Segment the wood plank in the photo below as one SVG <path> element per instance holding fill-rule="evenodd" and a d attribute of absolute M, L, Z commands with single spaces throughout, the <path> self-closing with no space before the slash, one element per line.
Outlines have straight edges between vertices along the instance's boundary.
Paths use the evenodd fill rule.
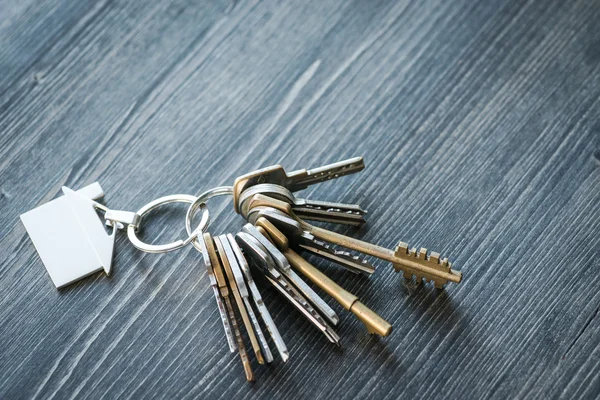
<path fill-rule="evenodd" d="M 600 265 L 600 128 L 596 116 L 600 97 L 599 3 L 586 1 L 412 2 L 230 2 L 223 1 L 73 2 L 50 0 L 42 3 L 9 1 L 0 7 L 0 203 L 0 397 L 7 398 L 267 398 L 413 398 L 596 398 L 600 393 L 599 354 Z M 359 203 L 369 211 L 367 227 L 340 231 L 390 247 L 401 240 L 447 254 L 464 274 L 464 281 L 441 292 L 403 279 L 383 262 L 371 279 L 355 276 L 315 258 L 308 258 L 395 326 L 390 338 L 370 338 L 361 323 L 340 308 L 342 347 L 337 350 L 261 281 L 266 303 L 291 350 L 290 362 L 255 367 L 257 383 L 246 384 L 238 359 L 229 353 L 199 253 L 188 249 L 165 255 L 144 254 L 132 248 L 123 234 L 117 240 L 113 276 L 95 275 L 65 290 L 55 291 L 17 216 L 59 195 L 61 185 L 77 188 L 99 179 L 107 193 L 107 206 L 134 210 L 153 198 L 172 193 L 198 193 L 258 167 L 280 162 L 288 168 L 316 166 L 362 154 L 368 167 L 358 175 L 312 187 L 301 195 L 319 199 Z M 182 235 L 183 206 L 161 212 L 145 229 L 145 237 L 166 241 Z M 212 233 L 235 232 L 243 222 L 227 201 L 211 203 Z"/>

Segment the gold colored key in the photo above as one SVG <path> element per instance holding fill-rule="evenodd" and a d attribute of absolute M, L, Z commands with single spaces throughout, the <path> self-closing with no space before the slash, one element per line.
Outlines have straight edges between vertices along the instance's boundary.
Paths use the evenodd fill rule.
<path fill-rule="evenodd" d="M 225 279 L 220 261 L 214 246 L 213 237 L 208 233 L 204 233 L 203 236 L 207 249 L 222 296 L 225 302 L 238 347 L 238 352 L 243 365 L 247 381 L 254 381 L 254 377 L 249 358 L 237 323 L 232 305 L 226 280 Z"/>
<path fill-rule="evenodd" d="M 297 217 L 292 211 L 288 214 L 300 223 L 303 229 L 318 238 L 340 246 L 391 262 L 397 272 L 403 271 L 405 279 L 415 275 L 418 281 L 422 279 L 434 282 L 436 288 L 441 288 L 448 282 L 460 283 L 462 276 L 461 272 L 451 269 L 452 265 L 447 258 L 441 259 L 439 253 L 432 252 L 430 256 L 427 256 L 427 249 L 421 248 L 418 252 L 416 249 L 408 250 L 408 245 L 401 241 L 396 249 L 392 250 L 322 228 L 314 226 Z M 285 212 L 279 201 L 270 201 L 267 196 L 255 195 L 260 196 L 256 202 L 262 207 L 269 206 Z"/>
<path fill-rule="evenodd" d="M 240 314 L 254 350 L 257 360 L 260 364 L 264 364 L 264 360 L 261 348 L 255 333 L 243 300 L 238 287 L 230 264 L 230 260 L 228 257 L 222 241 L 228 239 L 224 236 L 214 237 L 215 243 L 221 263 L 224 269 L 232 291 Z"/>
<path fill-rule="evenodd" d="M 389 335 L 392 331 L 392 327 L 389 323 L 359 301 L 358 297 L 344 289 L 326 275 L 311 264 L 289 247 L 287 237 L 281 232 L 270 222 L 266 219 L 261 217 L 256 222 L 256 226 L 262 228 L 261 232 L 275 244 L 282 252 L 288 260 L 291 265 L 337 301 L 347 310 L 353 313 L 360 321 L 364 323 L 369 333 L 384 336 Z"/>

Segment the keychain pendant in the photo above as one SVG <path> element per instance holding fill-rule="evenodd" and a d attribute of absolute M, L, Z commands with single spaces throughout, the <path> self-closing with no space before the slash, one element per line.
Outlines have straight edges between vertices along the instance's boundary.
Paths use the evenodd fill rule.
<path fill-rule="evenodd" d="M 40 206 L 21 215 L 21 219 L 55 286 L 61 288 L 96 272 L 103 270 L 108 276 L 111 271 L 116 231 L 123 228 L 123 223 L 136 227 L 140 219 L 138 215 L 131 212 L 111 210 L 96 201 L 105 195 L 99 183 L 96 182 L 76 191 L 63 186 L 62 190 L 64 195 Z M 98 210 L 104 212 L 104 222 L 98 214 Z M 109 226 L 112 232 L 108 233 L 105 226 Z"/>
<path fill-rule="evenodd" d="M 97 182 L 83 188 L 76 192 L 63 186 L 63 196 L 42 205 L 21 215 L 21 219 L 55 286 L 60 288 L 103 269 L 106 274 L 110 274 L 112 262 L 115 234 L 114 228 L 112 234 L 107 233 L 94 207 L 95 201 L 103 197 L 105 193 Z"/>

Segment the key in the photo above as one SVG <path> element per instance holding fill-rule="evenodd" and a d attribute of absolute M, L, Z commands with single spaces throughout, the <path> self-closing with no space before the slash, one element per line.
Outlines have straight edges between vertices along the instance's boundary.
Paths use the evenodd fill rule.
<path fill-rule="evenodd" d="M 299 222 L 289 216 L 280 210 L 265 206 L 260 206 L 251 209 L 249 216 L 249 220 L 252 224 L 261 217 L 266 218 L 288 237 L 291 241 L 297 244 L 301 248 L 321 257 L 334 262 L 354 273 L 362 273 L 370 276 L 375 270 L 374 266 L 364 259 L 347 251 L 334 249 L 324 241 L 315 238 L 312 234 L 305 232 Z"/>
<path fill-rule="evenodd" d="M 243 298 L 232 271 L 231 263 L 236 261 L 234 254 L 231 250 L 227 251 L 226 247 L 228 244 L 227 238 L 223 235 L 214 238 L 214 242 L 222 265 L 228 279 L 230 288 L 233 293 L 239 312 L 251 342 L 252 347 L 254 351 L 259 364 L 264 364 L 264 360 L 261 348 L 255 333 L 247 310 L 244 303 Z"/>
<path fill-rule="evenodd" d="M 210 282 L 217 304 L 220 315 L 224 328 L 228 345 L 231 353 L 235 352 L 235 345 L 229 322 L 225 308 L 219 291 L 219 287 L 213 270 L 213 266 L 209 256 L 205 240 L 212 240 L 209 233 L 207 238 L 203 237 L 193 242 L 197 250 L 201 252 Z"/>
<path fill-rule="evenodd" d="M 275 262 L 269 253 L 255 237 L 244 232 L 239 232 L 235 238 L 244 251 L 253 261 L 255 266 L 259 268 L 263 273 L 266 279 L 316 327 L 334 344 L 339 344 L 339 336 L 335 332 L 294 286 L 288 282 L 286 278 L 276 269 Z"/>
<path fill-rule="evenodd" d="M 241 271 L 246 279 L 247 285 L 252 295 L 253 300 L 266 327 L 283 361 L 286 362 L 289 358 L 289 353 L 285 344 L 272 318 L 252 277 L 247 261 L 242 252 L 239 246 L 231 234 L 228 234 L 227 237 L 240 267 Z M 264 356 L 268 359 L 267 351 Z M 263 347 L 268 348 L 266 344 Z"/>
<path fill-rule="evenodd" d="M 229 238 L 230 234 L 228 235 L 218 236 L 224 249 L 231 268 L 231 271 L 235 280 L 235 283 L 243 301 L 244 305 L 262 349 L 262 353 L 264 354 L 264 359 L 268 363 L 273 362 L 273 357 L 258 321 L 249 300 L 250 295 L 241 268 L 238 256 L 234 251 Z"/>
<path fill-rule="evenodd" d="M 442 288 L 448 282 L 460 283 L 462 279 L 462 273 L 452 269 L 452 265 L 447 258 L 442 259 L 439 253 L 432 252 L 429 256 L 426 248 L 416 249 L 410 249 L 406 243 L 402 242 L 393 250 L 350 237 L 322 228 L 314 226 L 300 219 L 291 211 L 288 215 L 295 219 L 301 225 L 304 230 L 318 238 L 339 246 L 391 262 L 396 272 L 403 271 L 405 279 L 409 279 L 414 275 L 418 281 L 424 280 L 433 281 L 436 288 Z M 269 202 L 267 197 L 260 202 L 263 206 Z M 275 208 L 279 207 L 279 203 L 273 202 Z"/>
<path fill-rule="evenodd" d="M 254 376 L 248 356 L 237 322 L 231 302 L 228 288 L 218 256 L 214 246 L 213 239 L 209 233 L 204 233 L 203 237 L 205 241 L 207 252 L 211 261 L 219 287 L 227 309 L 237 344 L 239 354 L 245 373 L 247 381 L 254 381 Z"/>
<path fill-rule="evenodd" d="M 265 183 L 252 186 L 245 190 L 240 196 L 238 207 L 242 216 L 246 217 L 250 202 L 256 194 L 265 195 L 278 200 L 289 203 L 297 216 L 303 219 L 356 226 L 360 226 L 366 222 L 364 218 L 367 212 L 357 205 L 309 200 L 296 197 L 293 193 L 284 187 L 278 185 Z"/>
<path fill-rule="evenodd" d="M 304 230 L 298 220 L 291 217 L 291 209 L 282 202 L 260 195 L 256 195 L 252 203 L 254 207 L 249 210 L 248 215 L 248 222 L 254 224 L 259 217 L 265 217 L 273 223 L 290 238 L 292 238 L 302 248 L 308 251 L 337 263 L 355 273 L 363 273 L 369 275 L 373 273 L 375 269 L 369 262 L 357 255 L 353 255 L 347 251 L 334 249 L 324 241 L 317 239 L 312 235 Z"/>
<path fill-rule="evenodd" d="M 296 287 L 331 324 L 335 325 L 339 322 L 339 318 L 333 309 L 311 288 L 301 279 L 291 267 L 284 255 L 268 240 L 262 235 L 261 235 L 253 225 L 248 223 L 242 229 L 242 231 L 254 236 L 268 252 L 275 262 L 278 269 L 289 281 L 293 283 Z"/>
<path fill-rule="evenodd" d="M 310 170 L 303 169 L 294 171 L 288 174 L 285 171 L 280 165 L 276 165 L 257 170 L 237 178 L 234 183 L 233 188 L 233 197 L 235 210 L 239 213 L 238 205 L 240 196 L 243 191 L 249 187 L 257 184 L 268 183 L 276 184 L 284 187 L 293 192 L 304 189 L 311 185 L 361 171 L 364 167 L 364 163 L 362 157 L 353 158 Z"/>
<path fill-rule="evenodd" d="M 423 280 L 432 281 L 436 288 L 440 289 L 449 282 L 460 283 L 462 279 L 462 272 L 451 269 L 452 265 L 447 258 L 441 259 L 440 254 L 436 252 L 431 252 L 429 256 L 426 248 L 408 250 L 408 244 L 400 241 L 395 250 L 392 250 L 318 227 L 313 226 L 302 222 L 303 228 L 317 237 L 337 245 L 369 255 L 384 260 L 391 262 L 396 272 L 402 271 L 405 278 L 410 280 L 414 274 L 418 282 Z"/>
<path fill-rule="evenodd" d="M 259 218 L 256 225 L 263 228 L 269 236 L 273 243 L 281 250 L 292 266 L 300 272 L 332 297 L 343 307 L 354 314 L 360 321 L 364 323 L 369 333 L 387 337 L 392 331 L 392 326 L 386 321 L 373 311 L 360 302 L 357 296 L 347 291 L 299 255 L 288 246 L 288 240 L 284 234 L 265 218 Z"/>
<path fill-rule="evenodd" d="M 275 262 L 269 253 L 255 237 L 245 232 L 239 232 L 235 238 L 238 243 L 248 257 L 253 260 L 253 264 L 262 271 L 266 279 L 297 309 L 318 329 L 325 335 L 330 342 L 339 345 L 340 338 L 337 334 L 311 305 L 293 285 L 289 283 L 285 277 L 276 269 Z"/>
<path fill-rule="evenodd" d="M 260 211 L 267 207 L 276 209 L 289 216 L 292 212 L 297 218 L 297 216 L 292 206 L 288 203 L 266 195 L 258 193 L 246 202 L 248 208 L 248 212 L 244 216 L 249 222 L 253 223 L 256 219 L 255 213 Z M 334 221 L 332 219 L 330 222 Z M 253 189 L 254 187 L 250 189 L 249 190 Z"/>

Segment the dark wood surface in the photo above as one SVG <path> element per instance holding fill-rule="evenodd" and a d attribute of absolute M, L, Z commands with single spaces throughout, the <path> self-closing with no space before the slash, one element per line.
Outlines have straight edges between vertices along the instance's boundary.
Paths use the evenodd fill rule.
<path fill-rule="evenodd" d="M 285 1 L 132 1 L 2 0 L 0 8 L 0 398 L 389 398 L 597 398 L 600 394 L 600 122 L 600 4 L 595 1 Z M 278 162 L 291 169 L 316 166 L 362 154 L 368 167 L 360 174 L 317 186 L 301 194 L 318 199 L 359 203 L 369 211 L 367 227 L 340 231 L 389 247 L 401 240 L 448 254 L 465 276 L 462 283 L 442 291 L 408 282 L 382 261 L 372 279 L 355 276 L 311 257 L 315 264 L 395 325 L 389 338 L 370 337 L 355 318 L 338 307 L 342 348 L 335 348 L 277 294 L 262 284 L 267 303 L 292 353 L 289 362 L 255 367 L 257 383 L 246 384 L 238 357 L 229 353 L 199 253 L 190 248 L 162 256 L 135 251 L 122 233 L 117 241 L 113 276 L 95 275 L 64 290 L 56 291 L 18 218 L 20 214 L 59 195 L 62 184 L 74 188 L 99 180 L 110 208 L 135 210 L 152 199 L 171 193 L 195 193 L 232 182 L 240 174 Z M 183 205 L 156 214 L 144 237 L 165 241 L 182 235 Z M 213 233 L 236 232 L 244 222 L 226 201 L 211 203 Z"/>

